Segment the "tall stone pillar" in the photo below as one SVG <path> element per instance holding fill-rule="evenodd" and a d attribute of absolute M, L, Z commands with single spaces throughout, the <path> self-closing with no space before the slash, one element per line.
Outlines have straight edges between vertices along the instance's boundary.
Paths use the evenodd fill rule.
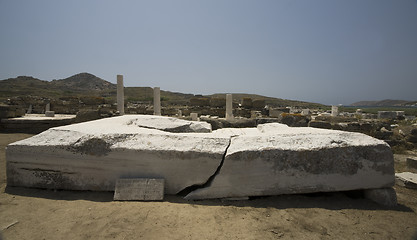
<path fill-rule="evenodd" d="M 339 112 L 338 111 L 338 106 L 332 106 L 331 115 L 331 116 L 335 117 L 338 116 Z"/>
<path fill-rule="evenodd" d="M 123 75 L 117 75 L 117 109 L 120 115 L 124 115 L 124 92 L 123 79 Z"/>
<path fill-rule="evenodd" d="M 232 98 L 232 94 L 226 94 L 226 120 L 232 120 L 234 119 L 233 115 Z"/>
<path fill-rule="evenodd" d="M 160 96 L 160 87 L 154 87 L 154 115 L 159 115 L 160 117 L 161 113 L 161 109 Z"/>

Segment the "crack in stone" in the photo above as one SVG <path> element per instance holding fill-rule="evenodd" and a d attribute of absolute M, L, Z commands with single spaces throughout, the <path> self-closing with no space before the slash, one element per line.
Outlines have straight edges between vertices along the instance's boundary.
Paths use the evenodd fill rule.
<path fill-rule="evenodd" d="M 194 132 L 191 128 L 191 123 L 188 124 L 184 125 L 183 125 L 176 127 L 172 128 L 168 128 L 160 129 L 162 128 L 148 126 L 142 125 L 137 125 L 138 127 L 143 128 L 162 131 L 164 132 L 177 133 L 185 133 Z"/>
<path fill-rule="evenodd" d="M 224 163 L 227 153 L 228 150 L 231 144 L 231 139 L 236 136 L 231 136 L 229 140 L 229 142 L 222 157 L 222 159 L 219 165 L 214 173 L 209 177 L 205 183 L 201 184 L 195 184 L 185 188 L 176 194 L 184 197 L 185 197 L 192 192 L 199 189 L 210 187 L 212 183 L 215 178 L 219 173 Z"/>

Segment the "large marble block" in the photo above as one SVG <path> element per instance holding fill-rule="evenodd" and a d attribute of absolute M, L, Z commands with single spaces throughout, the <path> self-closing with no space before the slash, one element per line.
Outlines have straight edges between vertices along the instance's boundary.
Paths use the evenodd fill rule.
<path fill-rule="evenodd" d="M 383 141 L 362 134 L 330 130 L 310 128 L 291 128 L 281 124 L 273 123 L 258 126 L 259 133 L 239 134 L 231 135 L 231 143 L 228 149 L 221 169 L 210 185 L 187 194 L 186 199 L 198 199 L 272 195 L 298 193 L 340 191 L 362 189 L 383 188 L 393 186 L 395 180 L 394 175 L 393 156 L 389 146 Z"/>
<path fill-rule="evenodd" d="M 198 134 L 174 133 L 163 131 L 158 129 L 178 132 L 180 128 L 187 132 L 196 129 L 196 131 L 211 131 L 208 122 L 205 129 L 203 123 L 198 123 L 171 118 L 166 118 L 158 116 L 145 116 L 126 115 L 117 117 L 54 128 L 33 137 L 8 145 L 6 152 L 7 166 L 7 182 L 9 186 L 20 186 L 59 189 L 82 190 L 114 191 L 116 180 L 120 178 L 165 178 L 165 193 L 174 194 L 189 186 L 196 184 L 203 184 L 216 170 L 229 143 L 229 138 L 211 136 L 203 133 Z"/>
<path fill-rule="evenodd" d="M 390 148 L 385 142 L 363 134 L 313 128 L 292 128 L 282 124 L 274 123 L 260 125 L 256 128 L 228 128 L 211 131 L 210 124 L 203 122 L 187 121 L 168 117 L 137 115 L 126 115 L 117 117 L 54 128 L 35 136 L 9 145 L 6 150 L 7 170 L 7 181 L 9 186 L 17 186 L 77 190 L 114 191 L 116 180 L 123 178 L 150 178 L 165 179 L 165 194 L 185 193 L 187 199 L 226 198 L 282 194 L 388 188 L 394 185 L 393 155 Z"/>

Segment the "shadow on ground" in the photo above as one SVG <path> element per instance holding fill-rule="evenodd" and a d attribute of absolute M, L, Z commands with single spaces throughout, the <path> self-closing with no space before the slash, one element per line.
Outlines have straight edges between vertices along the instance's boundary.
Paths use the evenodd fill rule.
<path fill-rule="evenodd" d="M 346 192 L 330 192 L 322 193 L 300 194 L 272 196 L 256 197 L 252 197 L 247 200 L 232 200 L 216 199 L 192 201 L 183 199 L 180 195 L 166 195 L 163 201 L 178 204 L 185 204 L 209 206 L 229 206 L 242 207 L 265 208 L 287 209 L 288 208 L 319 208 L 331 210 L 353 209 L 364 210 L 390 210 L 404 212 L 415 212 L 410 208 L 399 203 L 396 207 L 385 207 L 364 198 L 362 191 L 350 191 Z M 84 200 L 98 202 L 109 202 L 113 201 L 113 192 L 73 191 L 61 190 L 36 189 L 19 187 L 5 187 L 5 193 L 19 196 L 69 201 Z"/>

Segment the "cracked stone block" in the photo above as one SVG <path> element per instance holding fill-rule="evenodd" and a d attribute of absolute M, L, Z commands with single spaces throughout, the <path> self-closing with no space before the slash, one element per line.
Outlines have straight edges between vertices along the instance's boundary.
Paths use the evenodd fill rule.
<path fill-rule="evenodd" d="M 114 200 L 122 201 L 129 200 L 141 200 L 145 201 L 156 200 L 163 200 L 164 194 L 164 179 L 156 179 L 141 178 L 137 179 L 118 179 L 116 182 L 114 197 Z"/>
<path fill-rule="evenodd" d="M 362 134 L 314 128 L 292 128 L 282 124 L 274 123 L 260 125 L 256 128 L 222 129 L 211 132 L 211 128 L 202 122 L 194 122 L 159 116 L 125 115 L 50 129 L 36 136 L 8 145 L 6 152 L 7 170 L 7 182 L 9 186 L 16 186 L 76 190 L 113 191 L 117 180 L 128 178 L 165 178 L 164 192 L 167 194 L 186 193 L 186 199 L 227 198 L 313 192 L 387 188 L 394 185 L 393 157 L 390 147 L 383 141 Z"/>
<path fill-rule="evenodd" d="M 397 198 L 395 190 L 392 188 L 383 188 L 379 189 L 370 189 L 364 190 L 365 198 L 369 199 L 381 205 L 385 206 L 392 207 L 397 205 Z"/>
<path fill-rule="evenodd" d="M 223 198 L 317 192 L 343 191 L 361 189 L 386 188 L 394 185 L 394 175 L 393 156 L 389 145 L 382 141 L 363 134 L 313 128 L 293 128 L 280 124 L 273 123 L 258 126 L 259 134 L 251 133 L 232 137 L 231 144 L 227 151 L 222 168 L 208 187 L 195 190 L 187 195 L 186 199 Z"/>
<path fill-rule="evenodd" d="M 229 137 L 214 136 L 208 133 L 187 133 L 172 133 L 170 127 L 167 132 L 159 129 L 167 129 L 168 122 L 173 122 L 172 127 L 185 126 L 192 126 L 191 121 L 178 121 L 172 118 L 153 116 L 146 117 L 139 115 L 126 115 L 117 117 L 97 120 L 83 123 L 54 128 L 27 139 L 8 145 L 6 152 L 7 166 L 7 182 L 9 186 L 35 187 L 40 188 L 76 190 L 114 191 L 116 180 L 122 178 L 165 178 L 165 194 L 175 194 L 192 185 L 204 184 L 210 176 L 214 173 L 221 162 L 225 150 L 229 144 Z"/>
<path fill-rule="evenodd" d="M 405 172 L 401 173 L 397 173 L 395 174 L 396 180 L 396 184 L 407 188 L 417 189 L 417 175 L 416 173 L 408 172 Z"/>

